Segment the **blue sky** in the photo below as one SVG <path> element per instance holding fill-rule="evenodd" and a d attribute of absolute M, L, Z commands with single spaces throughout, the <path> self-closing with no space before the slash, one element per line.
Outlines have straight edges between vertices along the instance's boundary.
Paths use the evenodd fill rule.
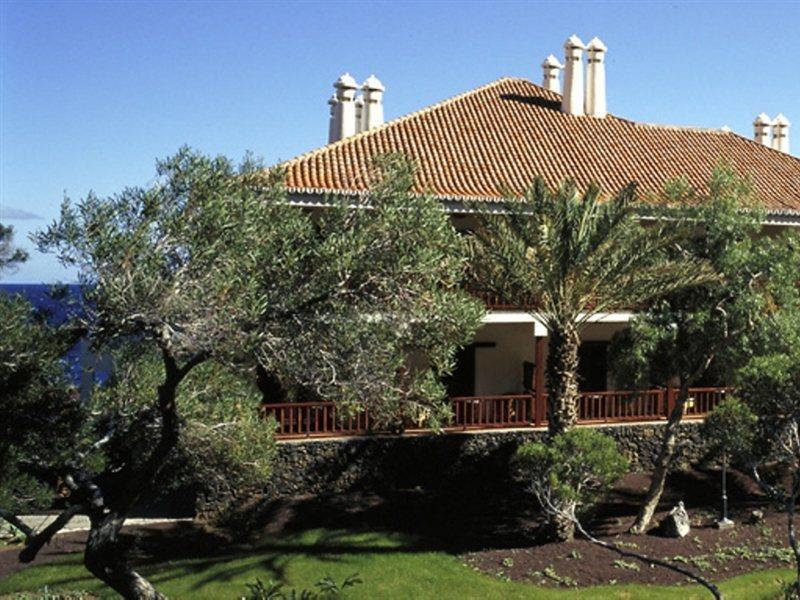
<path fill-rule="evenodd" d="M 597 34 L 607 45 L 608 110 L 620 116 L 649 122 L 716 127 L 726 124 L 749 137 L 755 114 L 783 112 L 797 124 L 793 153 L 800 145 L 800 79 L 796 43 L 800 22 L 800 2 L 707 2 L 485 2 L 145 2 L 2 2 L 0 6 L 0 219 L 17 227 L 19 240 L 54 218 L 64 193 L 77 199 L 92 189 L 102 195 L 152 179 L 154 158 L 167 156 L 186 143 L 208 153 L 240 157 L 249 149 L 271 164 L 324 144 L 327 133 L 327 100 L 337 75 L 348 70 L 360 81 L 373 72 L 386 84 L 386 117 L 390 119 L 508 74 L 540 80 L 540 62 L 551 51 L 561 58 L 563 41 L 574 32 L 587 41 Z M 35 282 L 73 279 L 49 257 L 34 255 L 32 260 L 3 281 Z"/>

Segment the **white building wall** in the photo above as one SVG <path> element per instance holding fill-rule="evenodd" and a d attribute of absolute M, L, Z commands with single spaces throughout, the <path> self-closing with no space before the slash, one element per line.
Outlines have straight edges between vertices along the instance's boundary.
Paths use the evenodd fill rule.
<path fill-rule="evenodd" d="M 513 394 L 525 393 L 525 389 L 523 384 L 524 362 L 534 362 L 534 323 L 490 323 L 483 326 L 476 334 L 475 342 L 479 344 L 494 343 L 494 346 L 478 346 L 475 350 L 475 396 Z M 584 341 L 610 341 L 615 333 L 624 329 L 628 324 L 620 322 L 611 323 L 588 323 L 581 334 Z M 609 373 L 608 382 L 609 389 L 614 387 Z M 547 361 L 547 348 L 540 360 Z"/>
<path fill-rule="evenodd" d="M 475 340 L 477 342 L 492 342 L 496 345 L 492 347 L 476 347 L 475 352 L 475 394 L 479 396 L 516 393 L 523 393 L 523 365 L 525 361 L 534 362 L 534 346 L 533 323 L 514 323 L 512 324 L 487 324 L 478 331 Z"/>

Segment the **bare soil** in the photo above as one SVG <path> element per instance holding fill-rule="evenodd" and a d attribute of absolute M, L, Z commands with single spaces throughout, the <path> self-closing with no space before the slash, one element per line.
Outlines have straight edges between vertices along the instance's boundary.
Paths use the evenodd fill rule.
<path fill-rule="evenodd" d="M 594 534 L 625 549 L 656 558 L 666 559 L 715 581 L 719 581 L 757 570 L 792 567 L 793 561 L 787 540 L 787 516 L 768 504 L 750 479 L 734 471 L 729 481 L 730 518 L 736 523 L 732 529 L 718 529 L 719 503 L 708 504 L 720 496 L 718 471 L 681 471 L 670 476 L 667 493 L 653 522 L 657 525 L 677 501 L 683 500 L 693 522 L 689 536 L 679 539 L 663 537 L 655 526 L 647 534 L 635 536 L 627 533 L 636 516 L 637 502 L 644 494 L 649 482 L 649 474 L 632 474 L 623 478 L 593 516 L 588 517 L 585 523 Z M 514 548 L 488 549 L 463 553 L 461 557 L 465 564 L 494 576 L 549 586 L 564 587 L 635 583 L 672 585 L 688 582 L 685 577 L 660 567 L 619 555 L 581 538 L 568 543 L 533 543 Z M 751 523 L 751 512 L 757 509 L 765 513 L 764 521 Z M 535 539 L 536 531 L 532 523 L 531 531 Z"/>

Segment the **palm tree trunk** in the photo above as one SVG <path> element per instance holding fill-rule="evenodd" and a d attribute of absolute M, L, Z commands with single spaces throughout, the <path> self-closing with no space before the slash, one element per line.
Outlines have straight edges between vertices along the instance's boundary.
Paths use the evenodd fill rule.
<path fill-rule="evenodd" d="M 578 352 L 580 344 L 580 339 L 577 327 L 573 325 L 561 328 L 553 328 L 549 333 L 549 350 L 547 362 L 548 402 L 549 407 L 548 424 L 549 435 L 553 437 L 572 428 L 577 424 L 579 391 L 578 390 Z"/>
<path fill-rule="evenodd" d="M 642 534 L 647 530 L 658 505 L 664 490 L 666 478 L 674 457 L 677 440 L 678 429 L 682 419 L 685 404 L 688 397 L 689 390 L 687 381 L 681 381 L 680 389 L 676 403 L 670 414 L 663 434 L 661 448 L 656 461 L 652 479 L 643 504 L 634 523 L 630 529 L 631 534 Z"/>

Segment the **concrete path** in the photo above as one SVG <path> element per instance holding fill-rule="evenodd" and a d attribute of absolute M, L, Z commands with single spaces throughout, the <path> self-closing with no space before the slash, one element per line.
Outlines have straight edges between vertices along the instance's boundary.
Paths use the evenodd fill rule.
<path fill-rule="evenodd" d="M 188 518 L 130 518 L 125 521 L 125 526 L 135 526 L 148 525 L 162 523 L 185 522 L 190 522 L 194 519 Z M 26 524 L 38 531 L 43 529 L 55 519 L 58 515 L 25 515 L 20 517 Z M 60 533 L 83 531 L 89 531 L 89 519 L 84 515 L 77 515 L 70 520 Z"/>

